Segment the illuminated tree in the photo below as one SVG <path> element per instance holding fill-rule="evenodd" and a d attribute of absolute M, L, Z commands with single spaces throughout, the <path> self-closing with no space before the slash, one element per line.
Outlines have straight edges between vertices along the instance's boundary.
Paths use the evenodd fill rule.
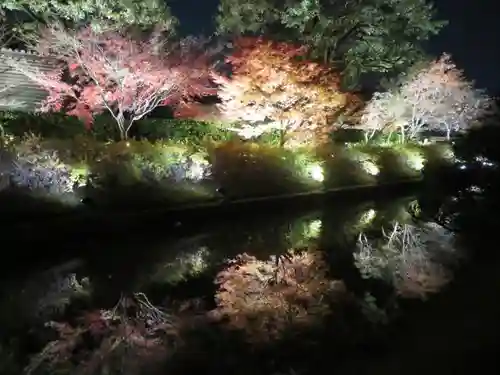
<path fill-rule="evenodd" d="M 404 119 L 407 109 L 402 97 L 391 91 L 384 92 L 376 92 L 364 108 L 358 127 L 366 131 L 366 138 L 369 139 L 373 137 L 377 132 L 387 132 L 400 131 L 403 136 L 405 132 L 406 124 Z"/>
<path fill-rule="evenodd" d="M 360 84 L 360 76 L 366 73 L 385 75 L 404 71 L 423 56 L 422 42 L 438 32 L 446 23 L 435 20 L 435 9 L 428 0 L 349 0 L 345 1 L 263 0 L 221 0 L 216 21 L 219 33 L 233 35 L 264 35 L 281 40 L 298 42 L 310 47 L 310 56 L 327 64 L 331 64 L 341 70 L 344 84 L 351 88 Z"/>
<path fill-rule="evenodd" d="M 272 130 L 280 130 L 282 146 L 288 143 L 320 143 L 328 139 L 333 118 L 353 103 L 354 96 L 339 91 L 339 75 L 317 63 L 300 60 L 300 56 L 306 52 L 305 47 L 297 47 L 290 44 L 267 41 L 260 38 L 240 38 L 235 43 L 235 51 L 226 61 L 231 64 L 233 71 L 231 78 L 218 76 L 214 79 L 220 86 L 218 95 L 223 103 L 218 107 L 226 120 L 243 123 L 242 127 L 234 129 L 243 137 L 251 138 Z"/>
<path fill-rule="evenodd" d="M 210 314 L 217 320 L 227 318 L 231 327 L 245 331 L 253 340 L 264 340 L 278 336 L 291 324 L 306 325 L 311 323 L 328 313 L 328 295 L 344 292 L 344 286 L 342 282 L 329 281 L 326 277 L 327 268 L 321 255 L 316 251 L 297 253 L 291 252 L 285 256 L 274 257 L 267 261 L 261 261 L 247 254 L 240 255 L 235 259 L 229 262 L 229 266 L 218 274 L 215 282 L 219 287 L 216 297 L 217 308 Z"/>
<path fill-rule="evenodd" d="M 465 78 L 462 71 L 458 69 L 447 54 L 419 69 L 402 80 L 393 91 L 375 94 L 373 98 L 367 105 L 361 121 L 361 126 L 370 130 L 382 130 L 397 127 L 401 132 L 404 138 L 416 138 L 424 130 L 431 129 L 445 132 L 448 140 L 453 132 L 458 132 L 470 128 L 476 121 L 487 113 L 490 106 L 490 100 L 482 91 L 474 88 L 472 83 Z"/>
<path fill-rule="evenodd" d="M 96 33 L 88 27 L 74 33 L 57 28 L 48 28 L 44 32 L 37 46 L 39 53 L 57 58 L 69 67 L 70 82 L 65 80 L 61 69 L 50 72 L 43 72 L 31 66 L 27 62 L 11 61 L 11 65 L 47 90 L 49 94 L 40 107 L 41 112 L 66 110 L 68 114 L 82 118 L 88 126 L 92 125 L 93 116 L 104 111 L 109 112 L 115 120 L 123 139 L 127 138 L 128 131 L 133 124 L 161 105 L 180 106 L 193 95 L 202 95 L 214 93 L 210 86 L 210 68 L 207 62 L 208 53 L 200 51 L 197 41 L 193 39 L 186 39 L 176 45 L 171 44 L 165 48 L 155 36 L 145 41 L 139 41 L 117 32 Z"/>

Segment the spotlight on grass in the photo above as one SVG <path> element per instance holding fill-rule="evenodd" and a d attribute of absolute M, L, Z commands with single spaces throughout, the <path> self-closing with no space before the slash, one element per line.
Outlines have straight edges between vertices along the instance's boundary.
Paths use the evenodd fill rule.
<path fill-rule="evenodd" d="M 325 178 L 324 173 L 323 167 L 319 164 L 312 164 L 308 166 L 307 166 L 306 170 L 308 175 L 314 180 L 319 182 L 323 182 Z"/>
<path fill-rule="evenodd" d="M 373 176 L 377 176 L 380 172 L 380 170 L 378 166 L 372 162 L 367 160 L 362 162 L 362 167 L 365 172 Z"/>
<path fill-rule="evenodd" d="M 376 211 L 373 209 L 369 209 L 362 214 L 359 219 L 359 225 L 361 225 L 364 227 L 371 224 L 374 220 L 376 216 Z"/>
<path fill-rule="evenodd" d="M 322 228 L 322 220 L 320 219 L 315 219 L 308 223 L 307 230 L 308 237 L 313 238 L 317 238 L 320 236 Z"/>
<path fill-rule="evenodd" d="M 413 169 L 417 171 L 421 171 L 424 167 L 425 161 L 424 157 L 420 154 L 416 152 L 412 153 L 408 153 L 408 165 Z"/>

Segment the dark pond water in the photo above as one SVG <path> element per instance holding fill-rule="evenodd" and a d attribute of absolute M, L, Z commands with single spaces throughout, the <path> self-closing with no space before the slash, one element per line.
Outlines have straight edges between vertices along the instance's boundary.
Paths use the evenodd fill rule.
<path fill-rule="evenodd" d="M 332 370 L 353 369 L 349 363 L 362 355 L 374 355 L 384 342 L 393 321 L 417 308 L 449 283 L 463 256 L 452 234 L 437 224 L 413 219 L 420 209 L 416 196 L 405 196 L 348 205 L 332 201 L 320 210 L 298 212 L 294 215 L 270 212 L 251 219 L 225 220 L 185 237 L 163 236 L 161 223 L 157 224 L 156 236 L 140 233 L 111 238 L 74 239 L 76 243 L 66 247 L 79 246 L 81 256 L 4 277 L 0 292 L 0 374 L 125 374 L 202 373 L 229 372 L 245 374 L 293 374 L 323 366 L 332 356 L 338 359 Z"/>

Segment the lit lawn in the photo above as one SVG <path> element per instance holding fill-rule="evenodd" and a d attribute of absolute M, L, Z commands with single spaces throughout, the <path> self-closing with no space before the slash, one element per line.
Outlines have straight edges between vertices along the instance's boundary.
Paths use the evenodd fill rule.
<path fill-rule="evenodd" d="M 427 163 L 443 162 L 448 155 L 444 146 L 410 144 L 391 146 L 383 146 L 356 144 L 344 145 L 332 145 L 318 149 L 305 149 L 289 150 L 262 144 L 241 141 L 211 142 L 202 147 L 165 141 L 151 142 L 144 141 L 100 142 L 84 137 L 76 137 L 72 140 L 44 139 L 31 136 L 21 140 L 15 139 L 3 148 L 16 162 L 16 190 L 32 191 L 34 195 L 50 197 L 56 200 L 64 196 L 65 201 L 74 203 L 84 201 L 97 207 L 130 208 L 170 207 L 216 200 L 271 196 L 358 186 L 373 186 L 383 183 L 394 183 L 420 178 Z"/>

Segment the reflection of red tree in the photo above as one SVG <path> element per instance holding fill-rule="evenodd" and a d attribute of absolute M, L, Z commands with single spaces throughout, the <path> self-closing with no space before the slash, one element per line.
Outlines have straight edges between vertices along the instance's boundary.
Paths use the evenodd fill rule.
<path fill-rule="evenodd" d="M 117 365 L 121 368 L 127 368 L 127 373 L 142 373 L 143 367 L 160 366 L 167 357 L 167 341 L 176 338 L 178 333 L 177 325 L 171 321 L 171 317 L 151 304 L 145 295 L 141 293 L 135 293 L 131 296 L 122 297 L 113 310 L 94 310 L 86 312 L 76 321 L 77 325 L 73 326 L 65 322 L 50 322 L 45 324 L 58 332 L 59 338 L 48 343 L 42 351 L 31 358 L 30 364 L 24 369 L 27 375 L 40 370 L 50 373 L 59 373 L 62 368 L 64 373 L 79 374 L 90 374 L 101 373 L 103 369 L 108 368 L 114 373 Z"/>
<path fill-rule="evenodd" d="M 216 279 L 219 289 L 216 295 L 217 308 L 210 314 L 216 319 L 228 319 L 231 327 L 244 330 L 255 339 L 263 339 L 278 335 L 291 324 L 309 324 L 328 313 L 330 299 L 325 297 L 332 296 L 332 292 L 344 291 L 343 282 L 332 282 L 326 278 L 326 267 L 320 253 L 314 252 L 304 252 L 266 261 L 259 261 L 254 257 L 243 253 L 230 262 L 229 267 L 219 273 Z"/>
<path fill-rule="evenodd" d="M 82 317 L 82 322 L 84 327 L 88 327 L 89 332 L 93 335 L 96 336 L 105 334 L 110 329 L 110 325 L 108 320 L 102 318 L 102 312 L 97 310 L 98 311 L 93 311 L 89 312 Z"/>

